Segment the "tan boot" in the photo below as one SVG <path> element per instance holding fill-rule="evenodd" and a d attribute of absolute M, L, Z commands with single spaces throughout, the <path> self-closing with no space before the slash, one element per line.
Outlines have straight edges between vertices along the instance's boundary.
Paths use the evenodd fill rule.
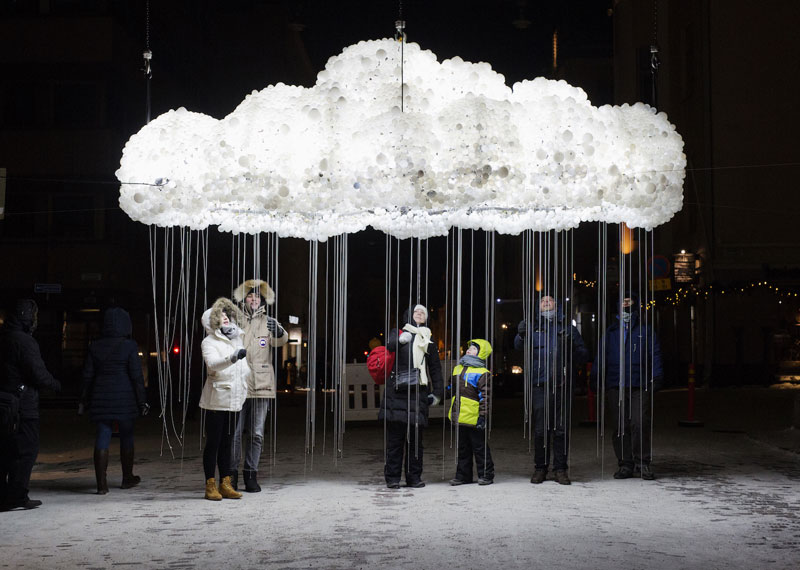
<path fill-rule="evenodd" d="M 222 495 L 218 492 L 215 479 L 213 477 L 206 480 L 205 495 L 205 499 L 214 501 L 218 501 L 222 500 Z"/>
<path fill-rule="evenodd" d="M 219 493 L 222 498 L 233 499 L 240 499 L 242 496 L 242 494 L 233 489 L 230 476 L 225 476 L 222 480 L 219 486 Z"/>

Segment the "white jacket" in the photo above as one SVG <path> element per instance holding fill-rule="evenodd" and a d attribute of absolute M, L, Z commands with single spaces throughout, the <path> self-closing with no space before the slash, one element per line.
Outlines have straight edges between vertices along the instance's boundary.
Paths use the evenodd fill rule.
<path fill-rule="evenodd" d="M 247 396 L 248 378 L 252 373 L 246 359 L 241 359 L 232 364 L 231 356 L 243 348 L 242 334 L 230 340 L 218 329 L 212 331 L 210 327 L 210 318 L 211 308 L 203 314 L 201 320 L 207 333 L 201 345 L 202 353 L 207 369 L 207 376 L 203 389 L 199 405 L 203 409 L 211 410 L 236 412 L 241 410 Z"/>

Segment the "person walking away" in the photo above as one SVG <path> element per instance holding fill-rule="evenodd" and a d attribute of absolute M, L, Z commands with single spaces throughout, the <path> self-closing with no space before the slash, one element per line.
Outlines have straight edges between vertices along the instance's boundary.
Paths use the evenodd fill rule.
<path fill-rule="evenodd" d="M 139 416 L 145 416 L 149 411 L 137 343 L 131 339 L 132 323 L 128 312 L 118 307 L 106 309 L 100 338 L 91 343 L 84 363 L 82 387 L 79 403 L 79 414 L 87 411 L 92 422 L 96 423 L 96 435 L 93 455 L 98 495 L 108 494 L 107 473 L 110 443 L 114 422 L 118 424 L 120 436 L 120 458 L 122 469 L 121 489 L 129 489 L 139 484 L 141 478 L 133 474 L 134 456 L 134 421 Z"/>

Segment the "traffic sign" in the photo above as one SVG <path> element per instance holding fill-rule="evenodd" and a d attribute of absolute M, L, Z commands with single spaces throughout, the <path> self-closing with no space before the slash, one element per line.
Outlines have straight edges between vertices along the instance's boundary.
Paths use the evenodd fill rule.
<path fill-rule="evenodd" d="M 661 279 L 670 277 L 671 262 L 665 255 L 655 255 L 648 260 L 647 266 L 647 270 L 651 277 L 655 279 Z"/>

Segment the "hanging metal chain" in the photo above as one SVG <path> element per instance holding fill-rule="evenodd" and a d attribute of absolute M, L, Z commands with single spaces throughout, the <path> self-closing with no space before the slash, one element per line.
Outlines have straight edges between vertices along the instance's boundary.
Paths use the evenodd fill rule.
<path fill-rule="evenodd" d="M 146 84 L 146 100 L 145 105 L 146 123 L 150 123 L 151 113 L 151 89 L 150 82 L 152 78 L 152 71 L 151 67 L 152 53 L 150 49 L 150 2 L 147 0 L 146 5 L 145 39 L 145 49 L 143 53 L 144 65 L 142 71 L 144 73 Z"/>
<path fill-rule="evenodd" d="M 152 52 L 150 49 L 150 2 L 147 0 L 146 5 L 145 39 L 145 49 L 143 53 L 144 65 L 143 71 L 147 79 L 150 79 L 152 75 L 151 66 Z"/>
<path fill-rule="evenodd" d="M 653 0 L 653 39 L 652 43 L 653 45 L 657 44 L 658 34 L 658 0 Z"/>
<path fill-rule="evenodd" d="M 404 112 L 404 46 L 406 41 L 405 26 L 405 21 L 400 19 L 395 22 L 396 33 L 395 31 L 395 38 L 400 44 L 400 68 L 401 90 L 401 112 Z M 402 2 L 401 4 L 400 10 L 402 14 Z"/>
<path fill-rule="evenodd" d="M 653 38 L 650 47 L 651 86 L 651 105 L 657 109 L 658 105 L 657 78 L 658 70 L 660 64 L 658 42 L 658 0 L 653 0 Z"/>

